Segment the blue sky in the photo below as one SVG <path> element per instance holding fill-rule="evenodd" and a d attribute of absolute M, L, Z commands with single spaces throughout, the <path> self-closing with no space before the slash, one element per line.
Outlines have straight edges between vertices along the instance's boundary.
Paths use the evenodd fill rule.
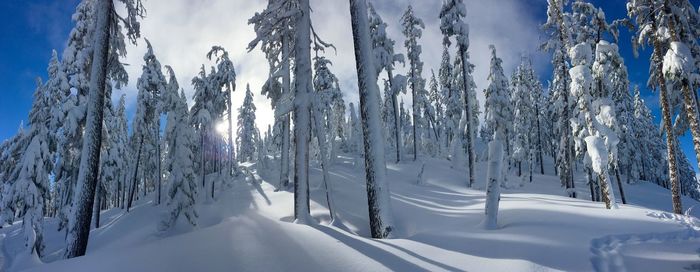
<path fill-rule="evenodd" d="M 0 15 L 6 23 L 0 24 L 0 32 L 6 42 L 0 43 L 0 112 L 0 140 L 11 137 L 17 130 L 21 121 L 26 119 L 31 105 L 36 76 L 45 77 L 47 64 L 53 48 L 62 52 L 67 35 L 72 26 L 70 17 L 79 0 L 7 0 L 0 2 Z M 619 45 L 628 68 L 632 84 L 638 84 L 647 103 L 655 115 L 659 117 L 658 96 L 646 89 L 645 85 L 648 75 L 648 66 L 649 50 L 641 51 L 638 59 L 633 58 L 630 42 L 630 33 L 622 30 Z M 493 1 L 494 5 L 526 7 L 515 11 L 522 12 L 524 20 L 530 20 L 529 26 L 531 33 L 539 33 L 535 26 L 546 19 L 546 0 L 505 0 Z M 400 9 L 408 3 L 425 6 L 428 1 L 392 0 L 394 1 L 376 1 L 379 12 L 384 14 L 390 26 L 397 25 L 391 21 L 400 16 Z M 625 7 L 626 1 L 618 0 L 598 0 L 593 3 L 602 6 L 609 20 L 626 17 Z M 532 53 L 535 58 L 548 57 L 538 61 L 540 73 L 543 80 L 549 79 L 548 56 L 540 53 Z M 692 143 L 687 135 L 681 139 L 682 148 L 688 156 L 692 165 L 696 166 Z M 230 29 L 244 28 L 249 32 L 250 26 L 245 25 L 245 21 L 253 13 L 241 16 L 242 22 L 230 25 Z M 423 16 L 429 31 L 439 33 L 436 29 L 430 29 L 433 19 L 426 17 L 436 13 L 431 10 Z M 158 24 L 158 18 L 147 18 L 144 22 L 144 32 L 148 32 L 147 28 Z M 151 39 L 158 55 L 158 50 L 167 46 L 163 40 Z M 436 51 L 428 54 L 439 57 L 440 49 L 426 45 L 424 51 Z M 249 57 L 241 50 L 236 50 L 235 54 L 239 60 L 247 61 Z M 204 50 L 194 53 L 197 57 L 195 62 L 204 63 Z M 479 35 L 480 28 L 477 22 L 471 22 L 473 35 Z M 341 81 L 346 78 L 350 87 L 353 83 L 354 73 L 347 76 L 341 76 Z M 237 40 L 236 48 L 244 47 L 250 39 Z M 138 61 L 141 56 L 133 52 L 143 52 L 131 50 L 129 53 L 134 61 Z M 468 7 L 484 5 L 481 1 L 467 1 Z M 189 81 L 188 72 L 184 77 L 179 74 L 181 86 Z M 157 17 L 159 9 L 153 8 L 149 11 L 149 17 Z M 470 9 L 467 16 L 471 18 L 480 15 L 478 11 Z M 246 6 L 245 1 L 224 0 L 223 2 L 242 2 L 229 5 Z M 156 0 L 146 1 L 146 7 L 161 4 Z M 250 77 L 251 87 L 255 88 L 259 80 Z M 426 60 L 426 71 L 432 66 L 436 67 L 430 60 Z M 337 31 L 326 31 L 326 36 L 335 37 Z M 477 73 L 482 72 L 487 67 L 479 66 L 477 60 Z M 396 37 L 398 47 L 402 45 L 402 37 Z M 264 99 L 258 94 L 256 103 L 261 104 Z M 477 85 L 481 88 L 486 87 L 480 81 L 477 77 Z M 479 52 L 472 52 L 472 58 L 479 58 Z M 503 58 L 505 62 L 515 63 L 517 60 Z M 346 0 L 333 0 L 328 2 L 337 1 L 347 6 Z M 173 65 L 177 72 L 186 69 Z M 135 82 L 136 75 L 132 74 L 130 82 Z M 700 0 L 690 1 L 697 7 Z M 199 66 L 187 63 L 194 70 Z M 343 43 L 337 43 L 341 52 Z M 324 35 L 324 29 L 320 27 L 319 32 Z M 342 61 L 338 66 L 342 73 Z M 137 70 L 140 65 L 131 65 Z M 476 46 L 474 50 L 480 48 L 476 40 Z M 347 8 L 340 11 L 347 14 Z M 505 50 L 502 45 L 498 52 Z M 500 33 L 490 33 L 491 37 Z M 185 85 L 185 90 L 189 92 L 189 87 Z M 190 13 L 191 9 L 182 9 Z M 431 1 L 438 5 L 439 1 Z M 426 36 L 427 40 L 434 36 Z M 150 37 L 157 36 L 154 32 Z M 353 69 L 353 65 L 346 66 Z M 509 36 L 504 33 L 500 36 Z M 518 49 L 512 50 L 517 53 Z"/>

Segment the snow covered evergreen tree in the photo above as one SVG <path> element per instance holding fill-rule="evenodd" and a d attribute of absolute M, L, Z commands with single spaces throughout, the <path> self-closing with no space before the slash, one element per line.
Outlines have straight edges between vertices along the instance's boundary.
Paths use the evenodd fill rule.
<path fill-rule="evenodd" d="M 502 67 L 502 60 L 497 56 L 495 46 L 490 45 L 491 55 L 490 68 L 488 77 L 489 83 L 488 87 L 484 90 L 485 98 L 485 116 L 499 115 L 499 118 L 486 118 L 482 130 L 487 132 L 483 134 L 493 138 L 497 126 L 501 126 L 503 135 L 501 141 L 505 141 L 509 138 L 513 124 L 513 110 L 510 101 L 510 93 L 509 84 Z M 508 147 L 509 143 L 505 142 L 505 151 L 508 156 Z M 509 101 L 504 102 L 500 100 L 504 98 Z M 495 103 L 498 105 L 491 105 Z M 511 159 L 506 157 L 507 160 Z"/>
<path fill-rule="evenodd" d="M 666 17 L 668 16 L 665 2 L 648 0 L 630 0 L 627 4 L 628 17 L 636 23 L 637 29 L 633 44 L 633 48 L 642 47 L 647 44 L 653 47 L 652 55 L 650 61 L 650 75 L 647 84 L 650 89 L 659 89 L 660 102 L 662 113 L 662 124 L 664 132 L 666 136 L 666 154 L 668 165 L 668 174 L 670 181 L 672 195 L 673 211 L 678 214 L 682 214 L 682 205 L 680 195 L 680 187 L 678 173 L 678 163 L 676 153 L 678 148 L 675 144 L 672 120 L 673 109 L 669 103 L 673 95 L 668 89 L 668 83 L 664 71 L 664 55 L 669 46 L 667 36 L 670 28 L 667 24 L 671 21 Z"/>
<path fill-rule="evenodd" d="M 485 112 L 485 121 L 494 137 L 489 141 L 488 157 L 487 187 L 486 198 L 484 227 L 487 229 L 494 229 L 498 228 L 497 219 L 498 210 L 500 199 L 500 188 L 504 174 L 502 170 L 504 159 L 504 148 L 503 141 L 507 140 L 506 135 L 506 129 L 511 126 L 512 120 L 511 106 L 509 98 L 507 82 L 501 66 L 501 59 L 497 57 L 495 46 L 491 45 L 491 64 L 489 76 L 490 84 L 486 91 Z"/>
<path fill-rule="evenodd" d="M 394 70 L 396 62 L 404 63 L 404 55 L 394 53 L 394 41 L 388 37 L 386 31 L 387 25 L 375 10 L 371 4 L 369 4 L 369 20 L 370 34 L 372 41 L 373 50 L 376 61 L 377 74 L 380 74 L 383 69 L 387 74 L 386 82 L 384 115 L 385 119 L 385 125 L 387 128 L 387 139 L 392 141 L 388 143 L 393 143 L 395 154 L 395 161 L 398 163 L 401 159 L 401 146 L 399 132 L 400 123 L 397 117 L 399 115 L 398 102 L 398 94 L 406 92 L 405 86 L 406 78 L 401 75 L 394 75 Z"/>
<path fill-rule="evenodd" d="M 444 43 L 444 47 L 441 64 L 439 71 L 439 80 L 441 91 L 441 96 L 445 109 L 444 131 L 445 139 L 443 147 L 448 148 L 456 135 L 459 121 L 461 117 L 461 109 L 460 102 L 462 99 L 461 92 L 457 91 L 454 87 L 452 73 L 453 75 L 453 69 L 449 52 L 449 45 Z"/>
<path fill-rule="evenodd" d="M 29 129 L 25 135 L 26 139 L 21 158 L 17 163 L 9 180 L 13 180 L 11 194 L 4 197 L 11 197 L 16 215 L 22 219 L 22 228 L 25 239 L 26 255 L 39 257 L 43 256 L 44 245 L 43 238 L 43 226 L 44 210 L 50 199 L 50 177 L 52 162 L 52 155 L 49 150 L 49 133 L 48 126 L 50 119 L 50 105 L 46 94 L 46 90 L 41 80 L 37 80 L 37 88 L 34 94 L 34 100 L 29 117 Z"/>
<path fill-rule="evenodd" d="M 553 122 L 553 135 L 558 141 L 555 159 L 556 168 L 562 187 L 565 187 L 569 197 L 576 198 L 575 184 L 573 180 L 573 161 L 571 133 L 569 122 L 573 103 L 568 91 L 570 80 L 568 71 L 569 69 L 567 59 L 570 43 L 569 25 L 565 18 L 564 9 L 566 0 L 548 0 L 547 17 L 546 23 L 542 25 L 542 28 L 549 37 L 547 41 L 541 45 L 541 49 L 547 51 L 552 52 L 553 79 L 550 85 L 550 99 L 549 103 L 550 107 L 548 111 Z"/>
<path fill-rule="evenodd" d="M 634 99 L 635 136 L 640 150 L 644 150 L 645 155 L 639 157 L 641 170 L 640 179 L 653 182 L 661 186 L 666 187 L 666 182 L 662 180 L 664 170 L 667 166 L 664 154 L 665 150 L 664 145 L 664 141 L 659 133 L 659 129 L 655 123 L 653 115 L 641 97 L 638 85 L 634 90 L 635 94 Z"/>
<path fill-rule="evenodd" d="M 617 208 L 608 170 L 609 162 L 613 161 L 612 153 L 616 153 L 618 138 L 611 128 L 615 125 L 615 112 L 608 94 L 593 94 L 593 76 L 590 68 L 593 61 L 590 45 L 586 43 L 579 43 L 570 50 L 570 58 L 573 66 L 569 72 L 571 79 L 570 90 L 571 96 L 577 104 L 570 121 L 577 154 L 579 156 L 585 156 L 584 163 L 593 170 L 600 181 L 603 199 L 608 209 Z"/>
<path fill-rule="evenodd" d="M 213 46 L 207 56 L 210 60 L 216 56 L 217 71 L 214 77 L 216 82 L 214 89 L 218 91 L 217 94 L 219 104 L 225 102 L 225 105 L 221 105 L 218 107 L 226 107 L 226 112 L 228 112 L 228 143 L 227 154 L 228 165 L 227 175 L 235 174 L 237 170 L 235 159 L 233 141 L 233 115 L 232 92 L 234 92 L 236 88 L 236 74 L 233 62 L 230 60 L 228 52 L 222 46 Z"/>
<path fill-rule="evenodd" d="M 438 81 L 437 80 L 434 72 L 431 68 L 431 77 L 429 85 L 429 102 L 433 111 L 433 117 L 434 121 L 433 128 L 436 138 L 436 142 L 433 143 L 437 149 L 437 153 L 441 154 L 444 152 L 442 144 L 444 137 L 444 132 L 443 132 L 445 125 L 443 124 L 444 120 L 444 107 Z"/>
<path fill-rule="evenodd" d="M 529 169 L 527 177 L 531 183 L 532 179 L 532 172 L 537 132 L 537 106 L 532 99 L 533 93 L 539 91 L 535 88 L 537 83 L 528 58 L 523 57 L 520 64 L 516 69 L 511 78 L 511 87 L 512 89 L 511 102 L 513 110 L 513 132 L 511 136 L 513 140 L 513 150 L 512 159 L 517 163 L 518 169 L 518 175 L 522 176 L 522 162 L 526 161 Z"/>
<path fill-rule="evenodd" d="M 693 139 L 693 144 L 697 159 L 700 160 L 700 119 L 699 104 L 696 90 L 700 84 L 699 76 L 700 68 L 696 59 L 700 56 L 700 46 L 697 38 L 700 33 L 700 16 L 696 7 L 686 0 L 679 0 L 675 1 L 664 1 L 657 4 L 661 4 L 659 12 L 659 27 L 667 32 L 663 36 L 656 39 L 665 39 L 661 42 L 668 43 L 662 63 L 662 75 L 665 79 L 670 97 L 676 97 L 681 101 L 683 114 Z M 691 48 L 696 51 L 692 53 Z"/>
<path fill-rule="evenodd" d="M 387 238 L 392 236 L 394 229 L 394 225 L 391 207 L 389 187 L 386 178 L 383 139 L 381 135 L 380 103 L 377 99 L 379 95 L 376 77 L 376 72 L 372 55 L 372 49 L 367 8 L 365 0 L 350 0 L 350 7 L 358 82 L 360 97 L 360 106 L 363 123 L 366 184 L 369 212 L 370 230 L 373 238 Z"/>
<path fill-rule="evenodd" d="M 132 126 L 132 140 L 137 144 L 136 149 L 136 157 L 133 158 L 133 164 L 132 169 L 136 172 L 132 175 L 136 177 L 140 176 L 138 170 L 141 169 L 143 177 L 143 184 L 142 189 L 146 192 L 152 183 L 160 188 L 161 184 L 160 153 L 160 117 L 162 109 L 161 96 L 165 91 L 167 84 L 165 77 L 161 69 L 161 65 L 154 53 L 151 44 L 146 40 L 148 49 L 143 59 L 145 63 L 142 69 L 142 74 L 138 80 L 137 85 L 138 91 L 136 112 Z M 129 199 L 127 209 L 131 208 L 138 181 L 137 177 L 131 180 L 129 192 Z M 160 193 L 156 197 L 156 203 L 160 203 Z"/>
<path fill-rule="evenodd" d="M 74 211 L 70 219 L 68 241 L 64 256 L 70 258 L 84 255 L 87 247 L 96 185 L 98 180 L 98 173 L 103 117 L 103 107 L 108 76 L 117 82 L 116 88 L 120 87 L 119 82 L 125 81 L 126 75 L 117 57 L 125 55 L 124 39 L 128 38 L 132 43 L 136 43 L 136 39 L 140 37 L 140 26 L 139 19 L 145 14 L 145 10 L 140 0 L 118 0 L 126 6 L 126 16 L 122 17 L 114 12 L 114 5 L 113 0 L 97 0 L 95 7 L 95 25 L 94 42 L 92 47 L 93 53 L 90 75 L 85 133 L 75 195 L 73 199 Z M 122 30 L 126 30 L 126 37 L 122 34 Z"/>
<path fill-rule="evenodd" d="M 246 94 L 242 105 L 238 110 L 237 136 L 236 140 L 239 150 L 238 157 L 239 161 L 244 162 L 253 160 L 256 148 L 255 138 L 255 134 L 257 130 L 256 122 L 256 108 L 253 102 L 253 95 L 248 84 L 246 87 Z"/>
<path fill-rule="evenodd" d="M 300 15 L 299 2 L 292 0 L 269 0 L 266 9 L 250 18 L 248 23 L 253 25 L 257 37 L 247 45 L 250 52 L 259 44 L 267 59 L 270 67 L 270 75 L 261 93 L 271 99 L 272 107 L 277 113 L 278 105 L 293 100 L 293 94 L 291 87 L 291 65 L 295 44 L 294 31 L 296 18 Z M 280 152 L 280 178 L 277 188 L 287 187 L 289 183 L 290 147 L 290 110 L 283 110 L 277 121 L 281 123 L 281 129 L 276 131 L 276 137 L 281 139 Z"/>
<path fill-rule="evenodd" d="M 450 0 L 444 1 L 440 12 L 441 24 L 441 30 L 444 36 L 443 43 L 446 47 L 450 45 L 450 37 L 454 36 L 457 42 L 457 46 L 458 58 L 462 65 L 458 71 L 461 75 L 461 80 L 457 84 L 462 84 L 463 92 L 462 98 L 466 123 L 464 130 L 456 133 L 458 135 L 463 133 L 466 140 L 466 147 L 468 163 L 469 177 L 468 187 L 472 187 L 475 177 L 474 171 L 475 157 L 474 143 L 476 132 L 476 127 L 478 127 L 478 121 L 475 112 L 479 110 L 474 107 L 476 103 L 475 85 L 471 74 L 474 67 L 469 61 L 469 26 L 464 20 L 466 16 L 466 9 L 462 0 Z"/>
<path fill-rule="evenodd" d="M 201 186 L 205 187 L 207 171 L 207 159 L 206 154 L 207 150 L 211 144 L 210 138 L 214 131 L 214 118 L 215 113 L 214 104 L 215 95 L 212 87 L 211 76 L 207 74 L 203 64 L 198 75 L 192 79 L 192 84 L 195 90 L 193 99 L 194 103 L 190 110 L 190 123 L 194 126 L 196 135 L 198 139 L 198 143 L 194 149 L 195 153 L 199 153 L 196 160 L 198 164 L 195 170 L 199 172 L 199 177 L 201 180 Z"/>
<path fill-rule="evenodd" d="M 618 152 L 611 152 L 610 166 L 615 175 L 623 204 L 627 204 L 621 179 L 621 172 L 627 174 L 628 181 L 632 173 L 632 169 L 636 167 L 636 161 L 633 156 L 637 151 L 634 141 L 635 141 L 633 128 L 631 123 L 633 107 L 631 97 L 629 93 L 629 82 L 627 69 L 622 58 L 619 54 L 617 45 L 602 40 L 597 43 L 595 54 L 595 60 L 593 64 L 592 71 L 593 77 L 597 84 L 597 91 L 595 96 L 605 99 L 611 99 L 608 104 L 614 106 L 615 112 L 614 111 L 616 125 L 613 129 L 619 140 L 616 148 Z"/>
<path fill-rule="evenodd" d="M 83 0 L 78 5 L 72 17 L 75 26 L 70 32 L 66 47 L 62 54 L 62 59 L 59 73 L 63 74 L 65 78 L 58 86 L 60 110 L 54 114 L 52 123 L 58 124 L 57 135 L 57 158 L 54 169 L 56 186 L 60 199 L 58 205 L 59 230 L 67 229 L 68 221 L 71 211 L 74 191 L 77 181 L 80 159 L 80 151 L 83 139 L 82 134 L 85 123 L 86 103 L 89 86 L 95 16 L 94 8 L 96 0 Z"/>
<path fill-rule="evenodd" d="M 164 230 L 173 228 L 177 223 L 179 218 L 185 217 L 190 225 L 196 226 L 198 216 L 194 206 L 197 192 L 196 177 L 193 166 L 195 160 L 192 148 L 194 145 L 195 135 L 190 123 L 186 100 L 184 92 L 177 97 L 177 90 L 169 90 L 176 93 L 170 93 L 171 97 L 173 98 L 168 106 L 168 119 L 166 131 L 166 139 L 169 150 L 166 164 L 169 174 L 168 182 L 169 188 L 167 193 L 168 197 L 167 204 L 169 212 L 161 222 L 159 229 Z"/>
<path fill-rule="evenodd" d="M 421 115 L 425 106 L 428 102 L 427 95 L 425 88 L 425 81 L 422 76 L 423 64 L 420 58 L 422 51 L 422 46 L 418 44 L 418 40 L 422 37 L 422 31 L 425 27 L 423 21 L 414 14 L 413 8 L 410 4 L 407 9 L 401 17 L 402 31 L 406 38 L 405 45 L 407 52 L 407 56 L 409 64 L 409 72 L 407 73 L 408 83 L 411 89 L 412 99 L 413 138 L 413 145 L 414 161 L 417 160 L 419 149 L 419 144 L 418 132 L 426 126 L 426 122 Z"/>

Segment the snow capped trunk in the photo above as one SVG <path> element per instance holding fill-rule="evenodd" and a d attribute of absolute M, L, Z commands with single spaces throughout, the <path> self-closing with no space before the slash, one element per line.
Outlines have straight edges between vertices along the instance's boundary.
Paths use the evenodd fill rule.
<path fill-rule="evenodd" d="M 488 162 L 487 183 L 488 181 L 487 187 L 485 209 L 485 219 L 483 223 L 483 227 L 488 230 L 493 230 L 498 228 L 497 220 L 499 205 L 501 180 L 503 175 L 502 171 L 503 155 L 503 145 L 500 139 L 499 133 L 497 130 L 493 140 L 489 142 L 488 147 L 489 149 L 488 154 L 489 158 Z"/>
<path fill-rule="evenodd" d="M 74 210 L 70 220 L 67 244 L 64 256 L 68 258 L 83 256 L 86 252 L 90 228 L 95 189 L 98 178 L 99 160 L 104 109 L 105 90 L 107 75 L 107 64 L 109 52 L 109 44 L 113 11 L 113 0 L 99 0 L 97 4 L 97 16 L 95 32 L 95 42 L 93 60 L 91 71 L 90 87 L 86 126 L 77 185 L 73 202 Z"/>
<path fill-rule="evenodd" d="M 310 51 L 310 14 L 309 0 L 299 0 L 299 6 L 301 13 L 296 22 L 295 57 L 295 96 L 294 119 L 295 123 L 294 127 L 295 133 L 295 167 L 294 174 L 295 222 L 302 224 L 306 224 L 311 223 L 313 219 L 310 216 L 309 205 L 308 168 L 310 133 L 310 105 L 311 77 L 312 73 Z"/>
<path fill-rule="evenodd" d="M 609 162 L 608 153 L 604 139 L 598 136 L 587 136 L 585 140 L 589 157 L 591 162 L 591 167 L 601 180 L 601 184 L 600 184 L 603 195 L 603 199 L 608 209 L 614 208 L 618 208 L 610 181 L 610 177 L 607 169 Z"/>
<path fill-rule="evenodd" d="M 394 227 L 391 209 L 390 194 L 385 171 L 383 138 L 381 134 L 380 104 L 377 100 L 379 92 L 376 82 L 376 76 L 370 40 L 366 0 L 350 0 L 350 9 L 357 70 L 361 112 L 364 138 L 365 170 L 367 186 L 370 227 L 372 238 L 391 238 Z"/>

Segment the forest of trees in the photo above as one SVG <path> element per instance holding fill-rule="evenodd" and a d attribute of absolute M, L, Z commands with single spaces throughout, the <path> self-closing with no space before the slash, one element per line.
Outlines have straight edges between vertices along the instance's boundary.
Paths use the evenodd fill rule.
<path fill-rule="evenodd" d="M 386 164 L 434 157 L 449 160 L 453 168 L 464 170 L 464 187 L 475 185 L 475 164 L 481 161 L 488 164 L 484 228 L 496 228 L 501 187 L 531 182 L 534 174 L 545 174 L 545 159 L 554 159 L 554 171 L 567 195 L 576 198 L 574 175 L 580 172 L 585 174 L 591 201 L 602 201 L 608 209 L 617 208 L 616 191 L 625 205 L 625 185 L 638 182 L 654 183 L 671 191 L 674 213 L 682 213 L 681 194 L 700 200 L 700 188 L 693 168 L 679 146 L 679 136 L 691 132 L 695 153 L 700 162 L 700 13 L 688 0 L 628 0 L 627 18 L 607 19 L 603 10 L 584 0 L 547 0 L 547 21 L 541 26 L 546 39 L 540 49 L 551 54 L 551 79 L 542 83 L 530 57 L 523 55 L 514 71 L 505 71 L 496 47 L 477 53 L 491 56 L 490 67 L 476 67 L 471 61 L 467 11 L 463 0 L 445 0 L 441 3 L 439 32 L 444 36 L 440 67 L 424 67 L 420 42 L 426 26 L 409 4 L 398 22 L 386 22 L 367 0 L 349 0 L 358 90 L 342 90 L 332 64 L 332 44 L 322 39 L 311 25 L 309 0 L 269 0 L 265 9 L 254 14 L 248 21 L 256 36 L 246 48 L 262 51 L 269 64 L 269 75 L 259 91 L 247 84 L 241 108 L 233 109 L 232 94 L 237 88 L 235 64 L 224 47 L 215 45 L 205 54 L 210 63 L 201 65 L 199 74 L 190 81 L 195 95 L 187 98 L 171 67 L 158 62 L 158 49 L 140 35 L 140 22 L 146 12 L 141 0 L 81 0 L 73 16 L 74 25 L 62 54 L 54 51 L 44 80 L 38 79 L 28 123 L 21 126 L 16 135 L 0 144 L 0 221 L 5 225 L 21 220 L 28 254 L 43 256 L 43 218 L 56 217 L 66 235 L 65 259 L 81 256 L 86 252 L 90 228 L 100 228 L 100 211 L 115 208 L 129 211 L 137 200 L 149 197 L 167 213 L 158 226 L 163 232 L 179 224 L 196 225 L 198 215 L 194 207 L 198 194 L 214 200 L 223 183 L 249 180 L 251 163 L 261 171 L 275 171 L 279 179 L 271 182 L 279 190 L 293 190 L 295 223 L 310 224 L 309 164 L 316 161 L 321 167 L 330 216 L 335 221 L 333 187 L 328 178 L 328 169 L 342 153 L 358 157 L 354 164 L 365 172 L 371 237 L 391 238 L 397 222 L 393 221 Z M 648 88 L 659 93 L 662 124 L 658 125 L 640 94 L 640 87 L 630 84 L 629 75 L 616 43 L 622 30 L 633 34 L 633 48 L 650 47 L 650 60 Z M 123 88 L 129 78 L 122 62 L 127 42 L 147 45 L 137 86 L 136 113 L 128 117 L 123 95 L 114 106 L 111 90 Z M 269 99 L 276 118 L 263 132 L 256 122 L 256 108 L 253 97 L 259 94 Z M 488 71 L 488 86 L 476 86 L 473 76 L 476 69 Z M 400 24 L 404 37 L 390 37 L 386 29 L 388 24 Z M 477 100 L 477 88 L 482 88 L 486 100 L 481 110 Z M 346 101 L 344 94 L 353 91 L 359 92 L 359 101 Z M 121 15 L 114 10 L 115 1 L 127 8 Z M 217 131 L 217 125 L 226 122 L 228 132 Z M 398 63 L 408 66 L 404 75 L 396 67 Z M 402 97 L 411 97 L 411 105 L 405 105 Z M 405 37 L 403 47 L 393 41 Z M 479 145 L 487 152 L 477 154 Z M 507 175 L 520 177 L 509 181 Z"/>

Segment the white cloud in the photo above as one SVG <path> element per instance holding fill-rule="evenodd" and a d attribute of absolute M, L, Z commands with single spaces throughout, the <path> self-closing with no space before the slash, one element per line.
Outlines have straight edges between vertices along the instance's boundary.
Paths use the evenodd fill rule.
<path fill-rule="evenodd" d="M 205 56 L 212 45 L 221 45 L 229 51 L 238 72 L 237 90 L 234 96 L 234 106 L 238 107 L 242 102 L 246 83 L 250 83 L 258 110 L 258 125 L 263 129 L 274 120 L 268 100 L 260 94 L 260 89 L 268 73 L 267 63 L 259 49 L 248 53 L 245 46 L 255 37 L 252 27 L 246 22 L 255 12 L 263 9 L 267 1 L 231 0 L 181 0 L 159 1 L 144 1 L 149 15 L 142 21 L 142 35 L 150 40 L 161 63 L 171 65 L 174 69 L 181 85 L 190 97 L 193 92 L 190 81 L 197 73 L 202 64 L 211 65 Z M 539 37 L 538 22 L 526 10 L 528 4 L 515 0 L 494 1 L 467 1 L 468 17 L 471 33 L 470 53 L 472 62 L 476 65 L 475 78 L 478 89 L 479 99 L 483 100 L 482 90 L 486 87 L 490 55 L 488 49 L 489 44 L 496 45 L 499 55 L 504 61 L 505 72 L 510 73 L 519 61 L 521 52 L 532 53 L 536 51 Z M 325 52 L 334 64 L 332 68 L 340 79 L 347 102 L 358 101 L 353 45 L 350 22 L 349 5 L 347 0 L 311 0 L 313 25 L 321 38 L 337 46 L 337 54 L 332 49 Z M 420 42 L 423 46 L 424 77 L 429 78 L 431 68 L 438 70 L 442 51 L 442 38 L 439 28 L 439 14 L 441 1 L 433 0 L 383 0 L 373 1 L 378 11 L 389 25 L 389 34 L 396 42 L 398 52 L 405 52 L 399 20 L 408 3 L 413 4 L 417 14 L 425 21 L 426 29 Z M 136 94 L 135 83 L 141 71 L 142 57 L 145 50 L 145 43 L 141 41 L 137 47 L 131 46 L 125 63 L 129 63 L 130 84 L 125 90 L 132 111 Z M 405 97 L 406 102 L 410 102 L 410 97 Z"/>

